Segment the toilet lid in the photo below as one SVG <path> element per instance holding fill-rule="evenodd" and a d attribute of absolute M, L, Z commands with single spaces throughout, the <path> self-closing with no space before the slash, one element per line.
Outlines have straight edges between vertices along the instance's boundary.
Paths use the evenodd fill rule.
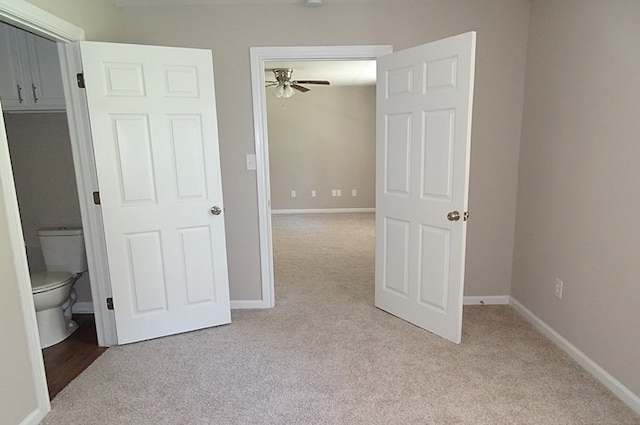
<path fill-rule="evenodd" d="M 68 272 L 44 272 L 31 275 L 31 279 L 32 293 L 38 293 L 51 290 L 56 289 L 72 282 L 73 280 L 73 275 Z"/>

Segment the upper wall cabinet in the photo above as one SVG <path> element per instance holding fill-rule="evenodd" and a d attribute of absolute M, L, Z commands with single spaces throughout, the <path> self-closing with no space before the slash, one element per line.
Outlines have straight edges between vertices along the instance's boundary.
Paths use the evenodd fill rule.
<path fill-rule="evenodd" d="M 65 110 L 64 92 L 56 43 L 44 38 L 0 22 L 0 99 L 3 111 L 22 111 Z"/>

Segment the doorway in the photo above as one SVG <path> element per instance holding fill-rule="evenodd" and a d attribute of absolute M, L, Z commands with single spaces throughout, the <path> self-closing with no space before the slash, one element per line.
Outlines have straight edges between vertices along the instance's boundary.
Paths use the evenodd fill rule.
<path fill-rule="evenodd" d="M 37 405 L 30 415 L 31 418 L 41 419 L 50 409 L 49 397 L 35 315 L 33 298 L 30 288 L 30 281 L 26 255 L 13 255 L 11 261 L 15 281 L 8 282 L 19 295 L 20 311 L 20 317 L 15 317 L 16 321 L 24 331 L 27 347 L 26 353 L 29 359 L 34 388 L 34 393 Z M 60 42 L 76 41 L 84 38 L 84 31 L 50 14 L 32 6 L 25 2 L 5 1 L 0 1 L 2 8 L 0 12 L 0 20 L 46 38 Z M 2 197 L 6 219 L 6 237 L 3 247 L 16 253 L 24 252 L 24 239 L 22 233 L 13 176 L 10 172 L 11 165 L 3 120 L 0 124 L 0 161 L 2 165 L 0 172 L 1 177 L 0 181 Z M 8 355 L 24 355 L 22 351 L 14 351 L 9 347 Z"/>
<path fill-rule="evenodd" d="M 296 268 L 286 267 L 293 262 L 311 268 L 318 266 L 317 261 L 330 251 L 352 253 L 337 262 L 324 263 L 323 267 L 331 268 L 352 262 L 351 266 L 341 269 L 347 277 L 373 259 L 374 245 L 370 237 L 373 231 L 375 203 L 375 145 L 376 61 L 326 61 L 267 62 L 265 71 L 267 82 L 266 95 L 269 145 L 271 206 L 273 231 L 275 286 L 277 300 L 287 298 L 293 286 L 303 288 L 308 280 L 295 279 Z M 316 269 L 315 287 L 332 287 L 338 269 L 326 273 Z M 351 279 L 368 283 L 369 304 L 373 304 L 373 276 L 367 279 Z M 324 292 L 327 297 L 337 296 L 340 291 L 331 290 Z M 364 258 L 355 254 L 366 251 Z M 285 87 L 293 88 L 285 94 Z M 310 295 L 314 291 L 301 291 Z M 280 82 L 272 83 L 278 77 Z"/>
<path fill-rule="evenodd" d="M 257 184 L 258 190 L 259 235 L 261 256 L 262 300 L 251 305 L 243 306 L 249 308 L 272 308 L 275 304 L 275 297 L 272 228 L 271 215 L 272 209 L 269 158 L 269 150 L 265 84 L 266 80 L 264 71 L 268 66 L 268 62 L 283 61 L 374 60 L 378 57 L 392 52 L 392 46 L 347 46 L 287 47 L 255 47 L 250 49 L 255 137 Z"/>
<path fill-rule="evenodd" d="M 5 38 L 2 52 L 7 71 L 14 70 L 18 82 L 17 101 L 12 98 L 16 88 L 4 86 L 7 102 L 3 106 L 3 117 L 20 214 L 22 233 L 30 275 L 47 271 L 38 235 L 41 228 L 68 228 L 81 227 L 82 221 L 78 196 L 68 121 L 63 98 L 63 83 L 60 73 L 60 62 L 54 41 L 0 21 Z M 52 398 L 96 359 L 105 349 L 98 346 L 89 273 L 83 272 L 73 286 L 73 303 L 68 303 L 65 312 L 80 327 L 65 339 L 42 350 L 50 398 Z M 33 77 L 33 94 L 23 88 L 28 77 L 23 77 L 28 70 Z"/>

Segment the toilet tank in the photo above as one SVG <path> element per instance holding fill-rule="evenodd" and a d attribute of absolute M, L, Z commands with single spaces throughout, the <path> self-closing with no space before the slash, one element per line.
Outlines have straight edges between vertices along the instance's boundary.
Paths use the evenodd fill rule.
<path fill-rule="evenodd" d="M 75 274 L 87 271 L 87 262 L 82 228 L 78 227 L 62 227 L 58 228 L 44 228 L 39 230 L 38 234 L 46 266 L 47 271 L 67 271 Z"/>

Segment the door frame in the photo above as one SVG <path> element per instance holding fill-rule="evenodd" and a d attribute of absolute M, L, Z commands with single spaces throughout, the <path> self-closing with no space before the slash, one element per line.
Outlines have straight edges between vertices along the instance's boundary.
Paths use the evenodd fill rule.
<path fill-rule="evenodd" d="M 271 209 L 269 158 L 267 115 L 265 83 L 265 62 L 270 61 L 300 61 L 345 60 L 375 60 L 380 56 L 393 53 L 393 45 L 354 45 L 350 46 L 300 46 L 250 47 L 250 56 L 255 146 L 258 207 L 262 299 L 254 301 L 232 302 L 232 308 L 271 308 L 275 306 L 275 287 L 273 257 Z"/>
<path fill-rule="evenodd" d="M 110 295 L 111 287 L 108 272 L 100 207 L 94 206 L 92 197 L 88 195 L 98 188 L 92 149 L 89 127 L 87 106 L 82 91 L 71 89 L 76 83 L 71 70 L 81 71 L 82 67 L 79 54 L 75 54 L 69 43 L 84 40 L 86 35 L 84 30 L 23 0 L 0 0 L 0 20 L 14 25 L 57 42 L 62 73 L 75 175 L 85 239 L 98 344 L 103 347 L 117 344 L 117 336 L 113 312 L 107 310 L 104 300 Z M 29 296 L 29 303 L 23 306 L 23 312 L 28 317 L 33 311 L 33 321 L 36 339 L 38 337 L 32 300 Z M 31 294 L 28 270 L 26 276 L 18 282 L 22 293 Z M 5 192 L 2 201 L 11 208 L 14 201 L 17 211 L 17 202 L 10 199 Z M 16 263 L 16 270 L 21 272 L 20 265 Z M 41 357 L 38 341 L 37 355 Z M 0 158 L 10 162 L 10 157 Z M 27 317 L 27 328 L 31 328 Z"/>

